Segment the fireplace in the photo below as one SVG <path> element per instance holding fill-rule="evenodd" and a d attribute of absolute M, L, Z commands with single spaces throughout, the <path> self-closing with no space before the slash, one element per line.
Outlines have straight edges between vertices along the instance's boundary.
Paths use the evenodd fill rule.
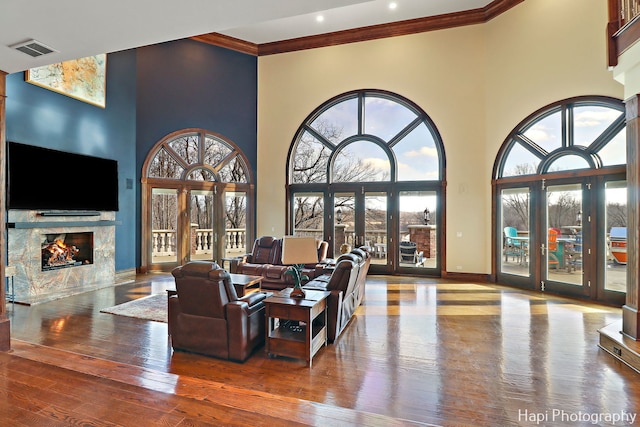
<path fill-rule="evenodd" d="M 9 209 L 7 217 L 7 265 L 15 267 L 17 273 L 13 276 L 15 288 L 15 303 L 32 305 L 71 295 L 115 285 L 115 212 L 98 212 L 90 215 L 84 212 L 68 212 L 19 210 Z"/>
<path fill-rule="evenodd" d="M 93 264 L 93 232 L 70 232 L 72 233 L 54 234 L 44 234 L 41 253 L 42 255 L 42 271 Z"/>

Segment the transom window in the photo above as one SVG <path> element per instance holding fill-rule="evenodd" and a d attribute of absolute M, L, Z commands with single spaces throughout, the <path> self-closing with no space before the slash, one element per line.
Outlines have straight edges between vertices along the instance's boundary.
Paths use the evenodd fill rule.
<path fill-rule="evenodd" d="M 148 178 L 167 178 L 179 180 L 239 183 L 247 183 L 248 168 L 240 152 L 233 145 L 220 137 L 209 134 L 197 132 L 191 132 L 174 136 L 157 146 L 148 168 Z"/>
<path fill-rule="evenodd" d="M 388 182 L 438 180 L 442 179 L 442 150 L 437 131 L 426 115 L 416 106 L 398 96 L 379 91 L 357 91 L 340 96 L 321 107 L 304 122 L 296 136 L 290 162 L 289 182 L 293 184 L 314 183 L 362 182 Z"/>
<path fill-rule="evenodd" d="M 569 100 L 546 108 L 527 119 L 511 134 L 503 148 L 496 176 L 502 178 L 523 175 L 543 174 L 564 171 L 586 169 L 597 169 L 608 166 L 621 165 L 626 163 L 626 137 L 624 107 L 620 101 L 602 97 L 590 97 L 590 98 Z"/>

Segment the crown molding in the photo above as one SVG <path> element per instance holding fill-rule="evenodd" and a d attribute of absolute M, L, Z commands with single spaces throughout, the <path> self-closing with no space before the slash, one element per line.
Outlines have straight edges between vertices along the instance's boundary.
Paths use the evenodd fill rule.
<path fill-rule="evenodd" d="M 401 21 L 352 29 L 316 35 L 261 44 L 255 44 L 217 33 L 212 33 L 191 37 L 191 39 L 256 56 L 262 56 L 345 44 L 406 35 L 484 23 L 498 16 L 525 0 L 495 0 L 483 8 L 428 17 Z"/>
<path fill-rule="evenodd" d="M 232 37 L 217 33 L 210 33 L 191 37 L 191 39 L 202 42 L 234 50 L 251 55 L 258 56 L 259 45 Z"/>

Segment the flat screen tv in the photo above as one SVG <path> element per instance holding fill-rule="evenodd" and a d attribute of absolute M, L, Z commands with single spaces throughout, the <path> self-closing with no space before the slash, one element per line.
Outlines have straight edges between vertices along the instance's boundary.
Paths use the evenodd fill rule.
<path fill-rule="evenodd" d="M 118 211 L 118 172 L 116 160 L 102 158 L 12 142 L 7 142 L 7 209 L 79 211 Z"/>

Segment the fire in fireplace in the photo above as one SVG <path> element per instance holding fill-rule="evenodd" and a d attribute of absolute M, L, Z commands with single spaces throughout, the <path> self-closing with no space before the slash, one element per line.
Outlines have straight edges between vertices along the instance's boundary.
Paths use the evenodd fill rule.
<path fill-rule="evenodd" d="M 54 269 L 65 268 L 89 264 L 93 263 L 93 232 L 80 232 L 78 233 L 50 234 L 44 235 L 42 246 L 42 270 L 45 271 Z"/>

